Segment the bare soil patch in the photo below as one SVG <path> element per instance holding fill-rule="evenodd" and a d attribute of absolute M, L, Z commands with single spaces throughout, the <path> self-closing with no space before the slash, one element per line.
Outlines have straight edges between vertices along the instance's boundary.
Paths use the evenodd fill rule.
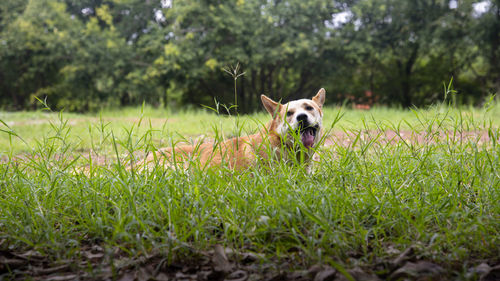
<path fill-rule="evenodd" d="M 324 147 L 340 146 L 344 147 L 357 146 L 371 142 L 377 145 L 381 146 L 403 144 L 421 145 L 430 144 L 436 144 L 446 142 L 450 144 L 463 144 L 467 142 L 474 142 L 479 146 L 483 144 L 487 144 L 493 141 L 500 142 L 500 135 L 492 135 L 486 130 L 480 130 L 456 132 L 450 131 L 436 131 L 430 132 L 424 131 L 418 132 L 407 130 L 403 130 L 398 132 L 390 130 L 381 131 L 371 130 L 362 130 L 358 131 L 335 131 L 331 133 L 325 138 Z M 116 155 L 106 155 L 90 151 L 83 151 L 81 157 L 87 159 L 92 158 L 92 162 L 96 165 L 103 166 L 108 166 L 116 160 Z M 25 153 L 14 156 L 14 162 L 20 162 L 27 161 L 31 156 Z M 212 141 L 212 139 L 208 138 L 204 135 L 192 138 L 192 143 Z M 134 159 L 141 159 L 147 156 L 145 152 L 138 151 L 134 153 Z M 8 161 L 8 156 L 0 155 L 0 163 L 4 163 Z M 55 155 L 54 161 L 61 157 L 61 155 Z M 181 142 L 177 144 L 188 144 L 191 142 Z M 70 159 L 74 159 L 74 156 L 64 156 Z M 35 158 L 40 156 L 34 156 Z"/>
<path fill-rule="evenodd" d="M 332 146 L 337 145 L 347 147 L 351 146 L 355 143 L 358 145 L 363 143 L 372 142 L 376 143 L 379 145 L 394 145 L 402 143 L 418 145 L 429 144 L 435 144 L 445 142 L 456 144 L 461 144 L 472 141 L 480 145 L 491 142 L 495 137 L 497 142 L 500 141 L 500 136 L 491 136 L 487 130 L 480 130 L 456 132 L 452 131 L 434 131 L 430 132 L 424 131 L 418 132 L 407 130 L 402 130 L 398 132 L 390 130 L 381 131 L 369 130 L 362 130 L 360 131 L 335 131 L 328 136 L 325 140 L 324 146 Z"/>

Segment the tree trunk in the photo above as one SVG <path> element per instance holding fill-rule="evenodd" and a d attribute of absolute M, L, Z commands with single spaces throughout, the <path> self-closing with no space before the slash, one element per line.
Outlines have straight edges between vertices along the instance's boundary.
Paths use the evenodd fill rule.
<path fill-rule="evenodd" d="M 251 73 L 251 85 L 249 101 L 249 106 L 250 110 L 254 111 L 256 109 L 254 106 L 254 100 L 259 100 L 260 95 L 256 88 L 256 74 L 255 70 L 252 70 Z"/>
<path fill-rule="evenodd" d="M 245 82 L 244 75 L 241 75 L 239 81 L 240 79 L 240 89 L 238 95 L 239 93 L 239 103 L 238 108 L 240 113 L 245 113 L 247 112 L 247 108 L 245 92 L 245 88 L 244 86 Z"/>
<path fill-rule="evenodd" d="M 275 100 L 279 99 L 276 94 L 273 90 L 273 78 L 274 66 L 269 66 L 268 69 L 268 74 L 266 78 L 267 82 L 267 89 L 269 92 L 272 99 Z"/>
<path fill-rule="evenodd" d="M 210 95 L 213 100 L 216 96 L 209 86 L 209 85 L 204 79 L 200 79 L 200 81 L 202 85 L 206 90 L 209 95 Z"/>
<path fill-rule="evenodd" d="M 260 85 L 260 92 L 263 94 L 269 95 L 269 93 L 266 93 L 265 88 L 265 81 L 266 83 L 265 79 L 266 75 L 265 77 L 265 72 L 266 71 L 263 70 L 259 71 Z"/>
<path fill-rule="evenodd" d="M 418 43 L 414 47 L 410 56 L 404 65 L 404 70 L 403 65 L 400 60 L 398 63 L 398 67 L 402 76 L 401 83 L 401 101 L 403 107 L 408 108 L 413 105 L 413 98 L 411 92 L 411 82 L 413 67 L 416 61 L 419 47 Z"/>
<path fill-rule="evenodd" d="M 310 68 L 309 66 L 305 66 L 302 70 L 301 72 L 299 84 L 297 88 L 293 93 L 293 94 L 288 97 L 290 101 L 291 100 L 295 100 L 299 98 L 304 98 L 302 95 L 306 84 L 310 77 L 311 73 Z"/>

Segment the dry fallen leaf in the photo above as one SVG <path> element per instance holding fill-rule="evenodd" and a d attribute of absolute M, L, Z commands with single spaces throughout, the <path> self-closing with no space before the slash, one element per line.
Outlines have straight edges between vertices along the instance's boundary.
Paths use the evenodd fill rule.
<path fill-rule="evenodd" d="M 373 274 L 371 274 L 367 273 L 360 268 L 358 267 L 348 270 L 348 272 L 355 280 L 372 281 L 379 281 L 380 279 L 379 277 Z"/>
<path fill-rule="evenodd" d="M 475 267 L 469 269 L 467 275 L 469 279 L 486 276 L 491 270 L 491 267 L 486 263 L 481 263 L 481 264 Z"/>
<path fill-rule="evenodd" d="M 160 281 L 167 281 L 169 280 L 168 276 L 164 273 L 159 273 L 155 278 L 155 280 Z"/>
<path fill-rule="evenodd" d="M 0 272 L 6 271 L 5 270 L 6 268 L 10 269 L 17 268 L 21 266 L 26 264 L 26 261 L 21 259 L 13 258 L 7 258 L 3 256 L 0 256 Z"/>
<path fill-rule="evenodd" d="M 214 252 L 212 260 L 215 266 L 214 267 L 215 270 L 226 274 L 232 271 L 233 266 L 231 264 L 228 259 L 222 246 L 217 244 L 214 248 Z"/>
<path fill-rule="evenodd" d="M 244 263 L 250 263 L 255 262 L 258 260 L 262 260 L 265 258 L 264 255 L 248 252 L 246 253 L 244 253 L 241 260 Z"/>
<path fill-rule="evenodd" d="M 485 274 L 481 275 L 480 280 L 483 281 L 493 281 L 500 280 L 500 265 L 496 265 L 498 266 L 490 267 L 489 270 Z"/>
<path fill-rule="evenodd" d="M 99 259 L 103 257 L 104 255 L 104 253 L 100 252 L 96 253 L 92 253 L 92 251 L 84 251 L 83 254 L 87 259 L 91 260 L 95 259 Z"/>
<path fill-rule="evenodd" d="M 244 281 L 248 279 L 248 273 L 245 271 L 241 270 L 237 270 L 228 275 L 225 279 L 225 280 L 232 281 Z"/>
<path fill-rule="evenodd" d="M 438 265 L 428 262 L 424 261 L 420 261 L 416 263 L 408 262 L 402 267 L 393 272 L 389 277 L 389 280 L 397 280 L 405 278 L 420 278 L 425 276 L 427 280 L 437 278 L 444 272 L 443 268 Z"/>
<path fill-rule="evenodd" d="M 328 281 L 333 280 L 335 279 L 336 271 L 336 270 L 330 267 L 328 267 L 318 272 L 314 278 L 314 281 Z"/>
<path fill-rule="evenodd" d="M 50 281 L 58 281 L 75 280 L 77 277 L 77 275 L 73 274 L 68 274 L 64 275 L 56 275 L 44 277 L 43 280 Z"/>
<path fill-rule="evenodd" d="M 134 281 L 135 279 L 134 273 L 132 272 L 128 272 L 124 274 L 117 280 L 120 281 Z"/>
<path fill-rule="evenodd" d="M 404 250 L 397 258 L 392 261 L 392 265 L 395 267 L 401 266 L 404 261 L 406 261 L 411 258 L 414 252 L 414 248 L 415 247 L 411 246 L 410 247 Z"/>
<path fill-rule="evenodd" d="M 59 272 L 63 272 L 70 268 L 70 264 L 64 264 L 59 266 L 46 268 L 34 268 L 34 270 L 35 274 L 39 275 L 48 274 Z"/>

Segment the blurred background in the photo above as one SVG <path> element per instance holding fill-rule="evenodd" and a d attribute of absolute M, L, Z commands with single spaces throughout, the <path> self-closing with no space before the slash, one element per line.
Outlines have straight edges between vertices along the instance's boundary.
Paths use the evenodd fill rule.
<path fill-rule="evenodd" d="M 498 93 L 500 86 L 500 0 L 473 1 L 465 0 L 356 0 L 337 1 L 315 0 L 240 0 L 234 1 L 196 0 L 2 0 L 0 6 L 0 110 L 29 110 L 42 106 L 35 97 L 46 100 L 53 108 L 81 112 L 146 103 L 157 107 L 180 108 L 214 104 L 214 100 L 230 105 L 235 102 L 235 77 L 239 112 L 252 112 L 261 108 L 259 95 L 264 94 L 281 101 L 313 96 L 320 87 L 327 89 L 327 103 L 347 102 L 357 108 L 368 109 L 374 105 L 406 107 L 427 105 L 444 99 L 443 85 L 448 85 L 452 78 L 457 93 L 453 99 L 457 104 L 480 105 L 492 94 Z"/>

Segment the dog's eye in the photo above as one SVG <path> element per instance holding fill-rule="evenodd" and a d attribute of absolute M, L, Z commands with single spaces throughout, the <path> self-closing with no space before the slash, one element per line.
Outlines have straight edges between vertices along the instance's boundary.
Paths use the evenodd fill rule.
<path fill-rule="evenodd" d="M 294 112 L 292 111 L 288 111 L 286 114 L 287 117 L 291 116 L 291 114 L 292 116 Z"/>
<path fill-rule="evenodd" d="M 313 107 L 308 105 L 308 107 L 307 105 L 305 109 L 309 111 L 312 111 L 314 108 Z"/>

